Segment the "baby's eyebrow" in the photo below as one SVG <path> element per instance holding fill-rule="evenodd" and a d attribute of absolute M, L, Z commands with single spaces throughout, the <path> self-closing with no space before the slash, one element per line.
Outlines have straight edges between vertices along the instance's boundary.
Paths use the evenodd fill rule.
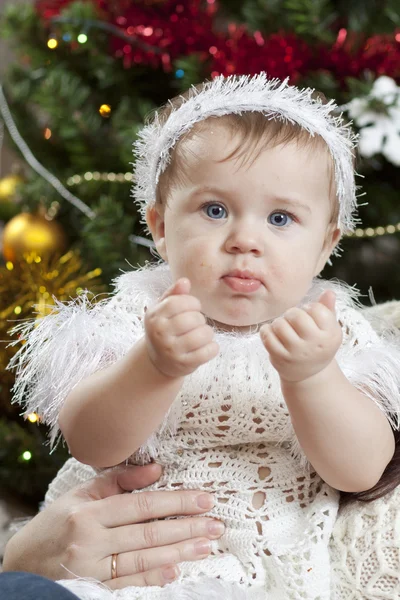
<path fill-rule="evenodd" d="M 309 206 L 305 204 L 298 200 L 290 198 L 276 196 L 272 199 L 274 203 L 277 203 L 285 206 L 287 207 L 291 207 L 306 211 L 310 214 L 311 214 L 311 210 Z"/>
<path fill-rule="evenodd" d="M 224 190 L 214 186 L 209 186 L 205 185 L 194 189 L 191 194 L 193 196 L 202 195 L 200 194 L 207 193 L 212 193 L 220 195 L 226 195 L 226 191 L 225 193 Z"/>

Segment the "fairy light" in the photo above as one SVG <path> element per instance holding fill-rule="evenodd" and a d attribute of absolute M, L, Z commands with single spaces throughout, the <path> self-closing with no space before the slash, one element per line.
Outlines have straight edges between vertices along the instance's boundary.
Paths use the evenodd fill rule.
<path fill-rule="evenodd" d="M 67 181 L 67 185 L 71 187 L 79 185 L 83 182 L 92 181 L 98 181 L 115 182 L 122 183 L 131 182 L 133 178 L 132 173 L 128 172 L 124 173 L 104 172 L 103 173 L 95 171 L 96 172 L 87 172 L 82 175 L 76 174 L 70 177 Z"/>
<path fill-rule="evenodd" d="M 21 314 L 22 310 L 21 306 L 16 306 L 14 309 L 14 313 L 17 315 Z"/>
<path fill-rule="evenodd" d="M 58 40 L 55 38 L 50 38 L 47 42 L 47 44 L 48 48 L 52 50 L 56 48 L 57 48 L 58 44 Z"/>
<path fill-rule="evenodd" d="M 31 452 L 27 450 L 22 453 L 21 458 L 26 461 L 27 461 L 31 460 L 32 456 Z"/>
<path fill-rule="evenodd" d="M 51 129 L 46 127 L 44 131 L 44 138 L 47 140 L 51 138 L 52 134 L 52 133 Z"/>
<path fill-rule="evenodd" d="M 37 414 L 35 413 L 31 413 L 26 416 L 27 420 L 32 423 L 35 423 L 39 421 L 39 418 Z"/>
<path fill-rule="evenodd" d="M 80 44 L 83 44 L 87 42 L 88 38 L 86 34 L 82 33 L 78 35 L 77 40 Z"/>
<path fill-rule="evenodd" d="M 361 238 L 372 238 L 379 237 L 385 235 L 392 235 L 400 231 L 400 223 L 394 224 L 396 225 L 391 224 L 386 226 L 368 227 L 364 229 L 362 228 L 358 228 L 353 232 L 346 235 L 345 237 L 354 238 L 354 237 Z"/>
<path fill-rule="evenodd" d="M 111 106 L 108 104 L 102 104 L 99 109 L 99 112 L 102 117 L 107 118 L 110 116 L 111 112 Z"/>

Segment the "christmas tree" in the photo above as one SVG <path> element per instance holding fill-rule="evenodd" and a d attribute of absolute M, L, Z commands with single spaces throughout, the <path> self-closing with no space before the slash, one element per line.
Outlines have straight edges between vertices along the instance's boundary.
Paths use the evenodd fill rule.
<path fill-rule="evenodd" d="M 130 196 L 132 141 L 148 113 L 191 85 L 219 75 L 267 73 L 300 86 L 313 86 L 338 102 L 361 134 L 358 170 L 366 197 L 359 200 L 362 226 L 341 244 L 345 254 L 322 274 L 356 284 L 366 297 L 371 285 L 377 302 L 400 296 L 399 244 L 400 204 L 397 200 L 400 180 L 400 39 L 399 1 L 349 0 L 164 0 L 40 0 L 32 4 L 7 6 L 0 27 L 0 36 L 6 36 L 19 57 L 6 74 L 0 93 L 0 113 L 5 125 L 6 143 L 14 146 L 25 166 L 19 174 L 9 175 L 0 180 L 0 221 L 3 227 L 0 278 L 1 381 L 0 386 L 0 483 L 36 501 L 43 496 L 46 486 L 68 454 L 61 448 L 49 455 L 39 414 L 22 421 L 18 409 L 10 405 L 13 374 L 4 368 L 22 341 L 8 333 L 13 321 L 47 313 L 54 297 L 64 301 L 89 288 L 94 294 L 111 291 L 110 281 L 123 270 L 152 259 L 151 246 Z M 6 346 L 4 340 L 15 340 L 14 346 Z"/>

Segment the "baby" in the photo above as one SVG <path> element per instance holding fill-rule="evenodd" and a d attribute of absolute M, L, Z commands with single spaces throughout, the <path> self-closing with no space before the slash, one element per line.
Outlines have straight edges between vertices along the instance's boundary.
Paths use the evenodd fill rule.
<path fill-rule="evenodd" d="M 73 456 L 50 487 L 47 503 L 78 481 L 82 462 L 102 469 L 126 461 L 156 461 L 165 466 L 162 478 L 149 489 L 193 488 L 215 492 L 215 505 L 209 514 L 225 523 L 225 533 L 207 549 L 201 561 L 181 564 L 178 580 L 163 588 L 124 588 L 117 597 L 125 599 L 214 598 L 261 598 L 269 600 L 327 600 L 335 597 L 329 562 L 329 540 L 337 512 L 339 491 L 359 492 L 376 486 L 394 453 L 393 414 L 399 411 L 399 354 L 375 334 L 354 303 L 354 290 L 317 278 L 345 232 L 353 230 L 356 205 L 354 175 L 354 135 L 337 114 L 334 102 L 325 103 L 309 89 L 301 90 L 260 74 L 254 77 L 219 77 L 170 101 L 142 131 L 136 144 L 135 195 L 163 262 L 120 275 L 112 298 L 91 305 L 86 296 L 62 306 L 37 324 L 18 326 L 27 341 L 10 366 L 17 366 L 16 399 L 24 402 L 28 411 L 37 410 L 53 428 L 53 443 L 60 429 Z M 63 583 L 84 599 L 112 598 L 114 593 L 85 581 Z M 110 579 L 121 577 L 130 569 L 122 546 L 112 552 Z"/>

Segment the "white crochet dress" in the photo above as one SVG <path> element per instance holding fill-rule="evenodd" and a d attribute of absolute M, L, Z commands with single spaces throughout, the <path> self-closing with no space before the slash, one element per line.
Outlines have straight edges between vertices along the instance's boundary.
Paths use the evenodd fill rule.
<path fill-rule="evenodd" d="M 152 459 L 164 466 L 163 477 L 148 489 L 202 489 L 215 493 L 216 505 L 209 514 L 225 522 L 226 532 L 214 545 L 212 556 L 201 561 L 181 564 L 181 580 L 163 588 L 128 588 L 114 592 L 87 581 L 62 581 L 64 585 L 84 600 L 133 599 L 166 600 L 178 598 L 296 600 L 355 600 L 364 596 L 343 595 L 340 580 L 348 578 L 347 570 L 335 570 L 337 582 L 332 581 L 329 542 L 337 515 L 339 493 L 322 481 L 304 456 L 296 438 L 280 388 L 279 379 L 257 334 L 237 334 L 217 332 L 215 336 L 221 348 L 218 357 L 189 376 L 160 428 L 132 459 L 138 463 Z M 62 402 L 71 389 L 83 378 L 121 358 L 143 334 L 143 310 L 157 299 L 171 282 L 167 266 L 158 266 L 121 275 L 116 281 L 116 294 L 92 307 L 86 297 L 57 307 L 58 313 L 45 318 L 37 327 L 20 326 L 27 342 L 12 364 L 19 364 L 15 393 L 18 400 L 24 400 L 27 410 L 37 410 L 52 427 L 52 441 L 58 436 L 57 417 Z M 351 382 L 371 392 L 394 426 L 398 426 L 400 355 L 395 346 L 379 337 L 354 306 L 350 288 L 317 279 L 305 301 L 318 298 L 323 289 L 334 288 L 338 296 L 337 315 L 343 327 L 343 343 L 336 359 Z M 61 470 L 46 494 L 47 504 L 77 483 L 94 475 L 94 470 L 71 459 Z M 335 561 L 339 564 L 346 552 L 335 544 Z"/>

